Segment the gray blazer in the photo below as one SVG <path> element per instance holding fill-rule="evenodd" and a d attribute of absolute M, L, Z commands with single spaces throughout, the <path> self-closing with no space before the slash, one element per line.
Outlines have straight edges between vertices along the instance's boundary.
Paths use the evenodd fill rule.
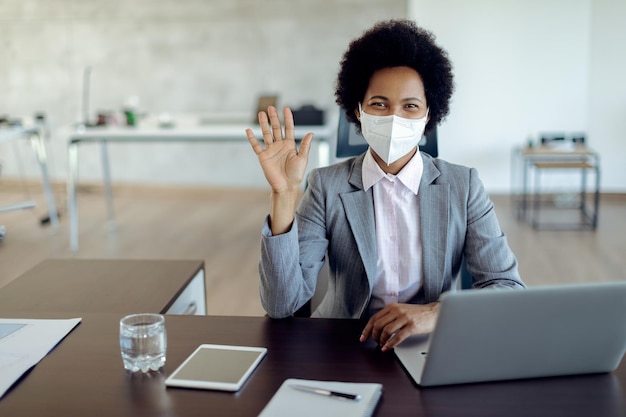
<path fill-rule="evenodd" d="M 334 165 L 313 170 L 309 176 L 307 189 L 296 212 L 296 218 L 290 232 L 272 237 L 267 218 L 262 233 L 261 258 L 259 266 L 261 302 L 268 315 L 277 319 L 292 315 L 313 296 L 319 272 L 328 256 L 330 274 L 327 293 L 314 313 L 315 316 L 334 318 L 360 318 L 366 313 L 376 275 L 376 248 L 374 206 L 372 189 L 364 191 L 362 181 L 362 167 L 365 154 Z M 464 255 L 475 288 L 496 287 L 525 287 L 518 274 L 517 262 L 498 223 L 492 202 L 487 195 L 475 169 L 455 165 L 422 153 L 424 168 L 418 193 L 423 247 L 423 286 L 412 303 L 427 303 L 437 301 L 441 294 L 455 285 Z"/>

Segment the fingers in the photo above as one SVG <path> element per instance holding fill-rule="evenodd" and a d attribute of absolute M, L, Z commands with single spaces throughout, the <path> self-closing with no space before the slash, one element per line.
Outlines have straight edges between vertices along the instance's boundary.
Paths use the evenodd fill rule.
<path fill-rule="evenodd" d="M 258 114 L 258 121 L 261 129 L 263 140 L 266 146 L 271 145 L 276 140 L 282 140 L 282 133 L 279 133 L 276 137 L 276 131 L 281 132 L 280 122 L 278 118 L 276 110 L 274 107 L 270 106 L 267 113 L 261 110 Z M 254 151 L 258 155 L 264 150 L 256 138 L 252 129 L 246 129 L 246 136 Z M 272 125 L 277 124 L 277 129 Z M 274 117 L 271 117 L 273 113 Z"/>
<path fill-rule="evenodd" d="M 395 339 L 399 331 L 407 326 L 407 321 L 404 317 L 387 314 L 375 325 L 372 333 L 374 340 L 376 340 L 381 347 L 382 352 L 388 350 L 388 343 Z"/>
<path fill-rule="evenodd" d="M 307 133 L 304 138 L 303 138 L 298 152 L 299 156 L 307 160 L 308 160 L 308 157 L 311 146 L 312 139 L 313 137 L 313 133 Z"/>
<path fill-rule="evenodd" d="M 269 106 L 267 112 L 263 111 L 258 113 L 258 119 L 262 134 L 263 140 L 266 146 L 270 146 L 274 142 L 284 140 L 295 140 L 295 126 L 292 112 L 289 107 L 284 107 L 283 111 L 285 131 L 284 137 L 277 109 L 273 106 Z M 313 134 L 309 133 L 303 137 L 298 154 L 307 160 L 310 151 Z M 246 136 L 254 151 L 258 155 L 263 151 L 263 147 L 256 138 L 252 129 L 246 129 Z"/>
<path fill-rule="evenodd" d="M 403 327 L 402 329 L 396 332 L 383 344 L 380 351 L 385 352 L 394 348 L 411 335 L 411 332 L 406 328 L 408 327 Z"/>
<path fill-rule="evenodd" d="M 385 308 L 372 316 L 369 320 L 361 334 L 360 341 L 362 342 L 366 340 L 370 337 L 376 342 L 380 343 L 380 336 L 382 331 L 385 326 L 393 320 L 393 316 L 389 314 L 388 308 Z"/>
<path fill-rule="evenodd" d="M 259 124 L 261 128 L 263 139 L 266 145 L 269 146 L 273 141 L 273 137 L 267 113 L 263 111 L 258 113 L 258 118 Z"/>
<path fill-rule="evenodd" d="M 369 338 L 371 334 L 371 330 L 373 325 L 372 323 L 372 319 L 370 319 L 363 330 L 360 336 L 359 340 L 360 342 L 364 342 Z"/>
<path fill-rule="evenodd" d="M 359 339 L 362 343 L 370 337 L 379 344 L 383 352 L 392 349 L 408 337 L 416 332 L 417 329 L 414 321 L 420 318 L 411 316 L 406 306 L 399 304 L 391 304 L 372 316 L 363 330 Z"/>
<path fill-rule="evenodd" d="M 285 125 L 285 138 L 289 139 L 293 139 L 295 138 L 294 129 L 294 122 L 293 115 L 289 107 L 284 107 L 283 109 L 283 113 Z"/>
<path fill-rule="evenodd" d="M 409 318 L 406 315 L 396 313 L 391 313 L 386 315 L 386 323 L 382 327 L 379 332 L 378 342 L 381 347 L 381 351 L 384 352 L 390 350 L 411 334 L 413 327 Z"/>
<path fill-rule="evenodd" d="M 267 147 L 274 142 L 283 139 L 283 135 L 281 123 L 276 108 L 273 106 L 269 106 L 267 112 L 263 111 L 258 113 L 258 119 L 264 141 Z M 285 136 L 288 137 L 293 138 L 294 127 L 293 118 L 291 111 L 288 107 L 284 108 L 286 131 L 288 128 L 291 136 Z"/>
<path fill-rule="evenodd" d="M 248 128 L 245 132 L 248 140 L 253 150 L 257 155 L 261 153 L 263 151 L 263 147 L 260 145 L 255 136 L 253 131 L 252 130 Z"/>
<path fill-rule="evenodd" d="M 275 141 L 283 139 L 283 134 L 281 125 L 278 113 L 275 107 L 272 106 L 268 107 L 269 122 L 271 126 L 271 131 L 273 135 L 273 140 Z M 285 111 L 286 114 L 286 108 Z M 293 125 L 293 120 L 292 123 Z"/>

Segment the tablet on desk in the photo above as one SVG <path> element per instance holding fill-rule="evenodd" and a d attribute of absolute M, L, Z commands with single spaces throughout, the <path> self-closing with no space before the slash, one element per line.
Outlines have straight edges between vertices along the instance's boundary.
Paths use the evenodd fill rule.
<path fill-rule="evenodd" d="M 166 386 L 231 391 L 238 391 L 267 353 L 267 349 L 262 347 L 233 346 L 225 345 L 201 344 L 165 381 Z"/>

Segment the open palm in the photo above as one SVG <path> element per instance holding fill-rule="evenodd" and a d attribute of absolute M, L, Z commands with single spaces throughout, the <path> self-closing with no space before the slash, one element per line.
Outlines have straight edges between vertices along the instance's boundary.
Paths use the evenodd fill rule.
<path fill-rule="evenodd" d="M 259 142 L 250 128 L 246 130 L 247 137 L 254 151 L 258 158 L 265 176 L 273 191 L 277 193 L 297 189 L 303 180 L 307 164 L 310 147 L 313 134 L 309 133 L 304 137 L 298 151 L 294 134 L 294 125 L 292 112 L 288 107 L 284 108 L 285 133 L 283 138 L 283 132 L 276 108 L 270 105 L 267 112 L 259 112 L 259 122 L 262 132 L 265 149 Z"/>

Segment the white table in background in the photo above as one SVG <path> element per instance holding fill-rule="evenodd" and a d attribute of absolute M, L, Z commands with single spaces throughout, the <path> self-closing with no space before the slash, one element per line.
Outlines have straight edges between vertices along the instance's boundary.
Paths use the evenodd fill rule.
<path fill-rule="evenodd" d="M 78 208 L 76 189 L 78 182 L 78 146 L 87 143 L 98 143 L 101 147 L 101 156 L 103 172 L 103 181 L 109 222 L 114 221 L 110 172 L 107 143 L 147 143 L 170 142 L 176 143 L 211 142 L 248 142 L 245 132 L 246 128 L 252 128 L 257 138 L 262 138 L 260 126 L 247 123 L 208 124 L 187 128 L 102 127 L 88 128 L 79 128 L 69 136 L 68 151 L 68 170 L 67 189 L 69 220 L 70 248 L 75 253 L 79 248 L 79 231 Z M 318 166 L 328 165 L 330 160 L 330 142 L 336 133 L 336 125 L 332 124 L 317 126 L 295 126 L 295 138 L 300 139 L 310 132 L 314 133 L 314 139 L 318 144 Z"/>

